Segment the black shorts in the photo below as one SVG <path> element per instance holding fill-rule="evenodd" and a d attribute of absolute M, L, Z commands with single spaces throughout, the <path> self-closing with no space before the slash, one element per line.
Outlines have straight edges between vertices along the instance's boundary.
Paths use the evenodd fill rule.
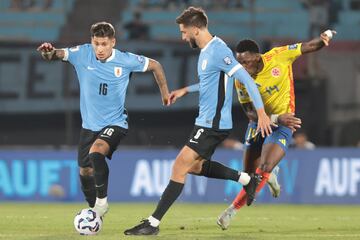
<path fill-rule="evenodd" d="M 216 148 L 223 140 L 229 136 L 230 132 L 230 130 L 214 130 L 214 129 L 195 126 L 192 132 L 186 145 L 192 149 L 200 155 L 203 159 L 210 160 Z"/>
<path fill-rule="evenodd" d="M 111 159 L 113 153 L 116 149 L 121 140 L 127 135 L 127 129 L 122 128 L 118 126 L 108 126 L 99 131 L 95 132 L 87 129 L 82 128 L 80 134 L 80 139 L 78 147 L 78 166 L 83 168 L 92 166 L 88 157 L 90 149 L 92 145 L 96 139 L 101 139 L 108 143 L 110 147 L 109 154 L 108 152 L 107 158 Z"/>

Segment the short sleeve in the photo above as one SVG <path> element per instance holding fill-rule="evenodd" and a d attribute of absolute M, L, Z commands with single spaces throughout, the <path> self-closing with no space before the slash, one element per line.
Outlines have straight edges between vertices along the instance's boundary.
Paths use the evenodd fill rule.
<path fill-rule="evenodd" d="M 272 51 L 280 58 L 285 61 L 287 61 L 291 63 L 293 62 L 302 54 L 301 49 L 301 43 L 295 43 L 297 44 L 288 45 L 280 47 L 274 48 Z"/>
<path fill-rule="evenodd" d="M 69 48 L 65 48 L 63 49 L 65 53 L 64 56 L 63 61 L 67 61 L 74 65 L 76 65 L 80 63 L 81 59 L 83 59 L 81 56 L 87 51 L 89 47 L 88 44 L 84 44 L 86 45 L 80 45 Z"/>
<path fill-rule="evenodd" d="M 229 77 L 233 77 L 232 76 L 238 69 L 242 68 L 242 66 L 235 58 L 232 51 L 231 52 L 230 48 L 225 45 L 224 45 L 218 49 L 216 56 L 216 64 L 219 69 L 220 67 L 220 70 L 225 72 Z"/>
<path fill-rule="evenodd" d="M 144 72 L 148 69 L 149 63 L 149 58 L 148 58 L 144 56 L 131 53 L 127 53 L 128 61 L 127 60 L 129 70 L 132 72 Z"/>

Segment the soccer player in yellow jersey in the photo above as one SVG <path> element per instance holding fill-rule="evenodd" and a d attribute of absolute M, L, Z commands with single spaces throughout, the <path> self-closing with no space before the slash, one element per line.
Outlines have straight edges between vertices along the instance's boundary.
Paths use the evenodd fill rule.
<path fill-rule="evenodd" d="M 257 117 L 249 97 L 245 89 L 239 81 L 235 81 L 235 84 L 239 100 L 250 121 L 245 135 L 244 172 L 251 173 L 255 172 L 262 176 L 261 182 L 258 186 L 256 192 L 260 191 L 268 181 L 272 171 L 284 156 L 292 137 L 292 133 L 298 128 L 300 128 L 301 120 L 295 117 L 295 102 L 292 64 L 297 58 L 303 54 L 317 51 L 326 46 L 328 46 L 332 36 L 336 34 L 336 31 L 326 30 L 319 37 L 304 43 L 298 43 L 274 48 L 263 54 L 259 54 L 259 48 L 256 42 L 252 40 L 243 40 L 239 42 L 236 48 L 236 58 L 254 79 L 257 85 L 263 101 L 266 113 L 271 116 L 271 120 L 279 126 L 273 128 L 273 132 L 270 136 L 263 137 L 256 132 L 256 121 Z M 219 217 L 217 223 L 223 230 L 228 228 L 231 220 L 240 208 L 245 205 L 247 197 L 245 191 L 242 189 L 233 202 Z M 269 183 L 271 189 L 271 181 Z"/>

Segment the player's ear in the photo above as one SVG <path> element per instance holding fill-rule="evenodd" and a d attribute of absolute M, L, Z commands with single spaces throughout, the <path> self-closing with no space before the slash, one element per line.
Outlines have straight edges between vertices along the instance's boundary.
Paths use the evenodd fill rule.
<path fill-rule="evenodd" d="M 112 43 L 112 47 L 114 47 L 116 44 L 116 38 L 114 38 L 116 37 L 112 38 L 111 43 Z"/>
<path fill-rule="evenodd" d="M 236 60 L 240 62 L 240 53 L 236 52 Z"/>
<path fill-rule="evenodd" d="M 194 35 L 194 36 L 198 36 L 200 32 L 200 29 L 196 27 L 192 27 L 192 31 Z"/>

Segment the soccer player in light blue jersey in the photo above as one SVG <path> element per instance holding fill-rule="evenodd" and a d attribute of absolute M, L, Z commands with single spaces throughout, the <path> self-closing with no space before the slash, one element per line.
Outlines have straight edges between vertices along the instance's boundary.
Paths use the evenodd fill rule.
<path fill-rule="evenodd" d="M 228 136 L 232 126 L 232 118 L 231 113 L 233 89 L 234 84 L 233 77 L 240 80 L 246 87 L 257 111 L 258 116 L 258 129 L 263 136 L 271 134 L 271 122 L 265 112 L 262 100 L 254 81 L 247 72 L 235 59 L 232 52 L 221 39 L 210 34 L 207 27 L 208 20 L 204 11 L 200 8 L 188 7 L 175 21 L 179 25 L 183 40 L 188 42 L 194 48 L 199 47 L 201 51 L 197 66 L 199 82 L 199 114 L 195 121 L 195 126 L 188 141 L 178 155 L 173 166 L 171 178 L 153 214 L 136 226 L 125 231 L 124 235 L 158 235 L 160 221 L 170 207 L 181 193 L 188 173 L 211 178 L 231 180 L 242 183 L 249 197 L 247 204 L 250 205 L 254 199 L 255 191 L 259 181 L 259 176 L 255 174 L 251 175 L 227 167 L 215 161 L 211 161 L 211 157 L 218 145 Z M 170 94 L 170 100 L 173 104 L 178 96 Z"/>
<path fill-rule="evenodd" d="M 91 25 L 91 44 L 84 44 L 70 48 L 56 49 L 49 43 L 42 43 L 38 49 L 44 59 L 49 60 L 62 60 L 71 63 L 74 67 L 78 77 L 80 88 L 80 106 L 82 121 L 82 126 L 78 151 L 78 163 L 80 170 L 80 176 L 81 188 L 90 207 L 91 207 L 102 217 L 108 210 L 107 194 L 109 170 L 105 157 L 110 159 L 117 146 L 127 133 L 128 126 L 126 110 L 124 106 L 129 77 L 132 72 L 141 72 L 152 71 L 161 93 L 163 105 L 168 105 L 169 93 L 164 72 L 160 63 L 147 57 L 114 49 L 116 40 L 114 27 L 108 22 L 99 22 Z"/>

